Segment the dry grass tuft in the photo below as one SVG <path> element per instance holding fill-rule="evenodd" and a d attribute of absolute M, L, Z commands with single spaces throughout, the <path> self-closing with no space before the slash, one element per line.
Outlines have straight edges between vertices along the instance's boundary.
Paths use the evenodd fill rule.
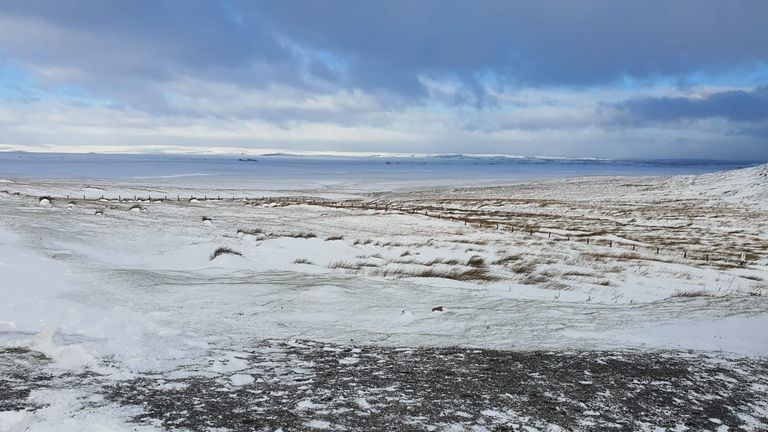
<path fill-rule="evenodd" d="M 498 265 L 502 265 L 511 262 L 520 261 L 518 260 L 522 259 L 522 255 L 520 254 L 508 254 L 510 255 L 505 255 L 494 261 L 493 264 Z"/>
<path fill-rule="evenodd" d="M 531 285 L 541 285 L 549 281 L 550 279 L 549 277 L 543 274 L 528 274 L 520 281 L 522 284 Z"/>
<path fill-rule="evenodd" d="M 347 261 L 336 261 L 327 265 L 327 268 L 332 269 L 360 270 L 360 266 L 356 264 L 358 263 L 354 263 Z"/>
<path fill-rule="evenodd" d="M 480 256 L 478 255 L 474 255 L 468 259 L 466 265 L 471 267 L 480 268 L 487 266 L 485 260 Z"/>
<path fill-rule="evenodd" d="M 334 241 L 343 240 L 343 236 L 339 235 L 333 235 L 335 236 L 330 236 L 325 239 L 327 241 Z"/>
<path fill-rule="evenodd" d="M 237 230 L 237 234 L 249 235 L 253 235 L 262 234 L 263 230 L 258 228 L 248 229 L 244 229 L 242 228 Z"/>
<path fill-rule="evenodd" d="M 275 236 L 279 237 L 300 238 L 315 238 L 318 236 L 314 233 L 308 232 L 292 232 L 294 233 L 289 233 L 275 234 Z"/>
<path fill-rule="evenodd" d="M 451 269 L 449 270 L 442 270 L 429 268 L 419 269 L 390 268 L 388 269 L 373 269 L 368 274 L 372 276 L 391 277 L 413 277 L 436 278 L 440 278 L 471 282 L 493 282 L 502 279 L 490 273 L 487 270 L 475 268 L 464 270 Z"/>
<path fill-rule="evenodd" d="M 209 260 L 213 260 L 219 256 L 226 254 L 236 255 L 238 256 L 242 256 L 242 253 L 232 249 L 226 246 L 220 246 L 211 254 Z"/>
<path fill-rule="evenodd" d="M 313 265 L 314 263 L 308 259 L 304 258 L 298 258 L 293 261 L 294 264 L 304 264 Z"/>
<path fill-rule="evenodd" d="M 520 263 L 515 265 L 511 268 L 512 272 L 518 274 L 529 274 L 533 273 L 536 269 L 536 264 L 532 262 L 526 262 Z"/>
<path fill-rule="evenodd" d="M 680 297 L 684 298 L 705 297 L 711 297 L 712 295 L 710 292 L 702 290 L 684 290 L 682 291 L 678 291 L 672 294 L 669 298 L 680 298 Z"/>

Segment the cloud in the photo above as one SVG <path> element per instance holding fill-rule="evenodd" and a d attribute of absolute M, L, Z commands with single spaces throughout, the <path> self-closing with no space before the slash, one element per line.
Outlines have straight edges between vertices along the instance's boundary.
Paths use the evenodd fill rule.
<path fill-rule="evenodd" d="M 684 120 L 691 120 L 719 118 L 735 122 L 768 122 L 768 87 L 764 86 L 748 90 L 737 90 L 717 92 L 701 97 L 650 97 L 636 98 L 621 102 L 612 106 L 618 113 L 617 119 L 622 122 L 638 124 L 653 122 L 672 122 Z"/>
<path fill-rule="evenodd" d="M 737 157 L 768 156 L 764 143 L 766 79 L 764 72 L 768 65 L 768 2 L 703 0 L 620 2 L 609 0 L 556 1 L 542 0 L 468 2 L 453 0 L 346 2 L 226 0 L 136 0 L 125 2 L 91 0 L 4 0 L 0 5 L 0 141 L 6 144 L 51 145 L 193 146 L 272 147 L 276 142 L 293 148 L 327 146 L 347 150 L 379 151 L 520 153 L 575 156 L 649 157 L 652 149 L 660 158 L 687 153 L 694 157 L 719 155 L 716 143 L 725 141 L 745 150 Z"/>
<path fill-rule="evenodd" d="M 698 71 L 718 72 L 768 62 L 768 25 L 768 3 L 757 1 L 723 2 L 713 0 L 618 2 L 608 0 L 562 1 L 487 1 L 483 2 L 394 0 L 385 2 L 227 1 L 138 0 L 129 2 L 10 0 L 0 5 L 0 51 L 29 64 L 81 71 L 83 82 L 93 78 L 100 80 L 169 79 L 178 74 L 235 82 L 249 86 L 279 83 L 311 87 L 314 81 L 329 82 L 370 92 L 385 91 L 420 97 L 428 95 L 423 76 L 437 76 L 460 81 L 479 96 L 491 76 L 497 85 L 595 85 L 625 79 L 654 79 L 661 76 L 676 77 Z"/>

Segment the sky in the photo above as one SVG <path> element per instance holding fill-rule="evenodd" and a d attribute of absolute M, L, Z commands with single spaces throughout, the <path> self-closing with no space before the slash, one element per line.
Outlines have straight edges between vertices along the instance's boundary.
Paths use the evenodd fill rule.
<path fill-rule="evenodd" d="M 275 1 L 131 0 L 1 0 L 0 5 L 0 150 L 118 152 L 206 152 L 233 153 L 266 151 L 497 154 L 574 157 L 768 160 L 768 0 L 650 0 L 641 2 L 606 0 L 499 0 Z"/>

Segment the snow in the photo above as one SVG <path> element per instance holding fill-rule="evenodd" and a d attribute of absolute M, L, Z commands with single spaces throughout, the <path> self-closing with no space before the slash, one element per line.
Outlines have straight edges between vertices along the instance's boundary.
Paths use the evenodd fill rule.
<path fill-rule="evenodd" d="M 22 195 L 0 194 L 0 346 L 27 347 L 51 359 L 50 369 L 64 371 L 87 370 L 120 380 L 139 370 L 183 374 L 182 365 L 205 364 L 204 373 L 224 377 L 228 386 L 243 387 L 255 382 L 259 371 L 250 368 L 244 346 L 252 340 L 297 338 L 346 343 L 398 346 L 455 346 L 509 349 L 691 349 L 754 356 L 768 356 L 768 303 L 764 294 L 768 263 L 762 254 L 750 266 L 719 268 L 681 257 L 640 251 L 630 258 L 617 256 L 629 247 L 652 244 L 631 238 L 647 223 L 677 234 L 688 222 L 685 217 L 663 218 L 656 213 L 619 233 L 595 234 L 591 239 L 621 243 L 625 249 L 574 242 L 552 242 L 546 236 L 476 227 L 416 214 L 302 205 L 245 206 L 243 201 L 186 200 L 142 203 L 146 211 L 128 210 L 132 203 L 78 202 L 76 206 L 55 198 L 45 203 L 23 193 L 50 192 L 46 184 L 27 181 L 3 184 Z M 620 180 L 573 179 L 549 182 L 525 188 L 448 192 L 444 190 L 392 193 L 384 198 L 408 203 L 485 194 L 489 197 L 534 194 L 539 199 L 579 195 L 610 204 L 629 202 L 655 206 L 660 198 L 698 199 L 704 206 L 745 211 L 727 219 L 697 221 L 691 232 L 718 241 L 718 232 L 742 231 L 733 243 L 766 241 L 766 165 L 732 172 L 659 179 L 637 179 L 641 186 L 628 195 Z M 0 412 L 0 430 L 128 430 L 124 408 L 80 409 L 79 396 L 64 389 L 32 394 L 48 406 L 35 412 Z M 466 269 L 471 256 L 480 256 L 498 280 L 486 282 L 407 276 L 424 269 Z M 490 210 L 537 211 L 551 215 L 565 210 L 526 203 L 500 203 Z M 588 214 L 590 223 L 624 222 L 625 215 L 618 213 Z M 581 226 L 553 228 L 552 232 L 565 236 L 594 230 Z M 242 254 L 208 258 L 218 246 L 228 246 Z M 357 191 L 325 189 L 325 197 L 362 196 Z M 332 423 L 314 418 L 306 424 L 308 428 L 329 429 Z M 340 367 L 357 364 L 361 359 L 353 353 L 339 359 Z M 488 209 L 489 204 L 457 201 L 466 210 Z M 705 291 L 712 296 L 674 298 L 677 292 Z M 309 400 L 298 402 L 297 410 L 315 410 L 322 407 Z M 240 229 L 262 228 L 263 236 L 237 235 Z M 486 416 L 503 419 L 515 414 L 489 409 Z M 132 196 L 135 190 L 125 186 L 107 195 Z M 354 400 L 361 410 L 373 409 L 364 398 Z M 317 234 L 308 238 L 289 237 L 297 233 Z M 616 257 L 587 260 L 588 254 Z M 352 268 L 334 267 L 334 263 L 350 263 Z M 217 222 L 200 223 L 204 215 Z M 328 237 L 341 235 L 343 240 L 327 241 Z M 103 218 L 93 213 L 106 208 Z"/>
<path fill-rule="evenodd" d="M 237 386 L 241 386 L 253 383 L 255 379 L 252 375 L 242 374 L 235 374 L 230 377 L 230 381 L 232 385 Z"/>

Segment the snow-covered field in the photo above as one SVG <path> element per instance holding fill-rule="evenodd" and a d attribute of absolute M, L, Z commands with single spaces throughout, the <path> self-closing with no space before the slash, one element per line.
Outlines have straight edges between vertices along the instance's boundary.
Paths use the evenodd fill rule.
<path fill-rule="evenodd" d="M 491 430 L 527 426 L 541 430 L 617 430 L 768 428 L 768 165 L 739 170 L 693 176 L 657 177 L 585 177 L 494 187 L 376 190 L 345 189 L 255 190 L 124 184 L 3 180 L 0 189 L 0 384 L 0 430 L 253 430 L 340 429 Z M 533 381 L 509 378 L 511 369 L 526 371 Z M 634 411 L 611 410 L 622 402 L 644 407 Z M 573 379 L 572 387 L 549 387 Z M 392 407 L 412 399 L 407 410 Z"/>

